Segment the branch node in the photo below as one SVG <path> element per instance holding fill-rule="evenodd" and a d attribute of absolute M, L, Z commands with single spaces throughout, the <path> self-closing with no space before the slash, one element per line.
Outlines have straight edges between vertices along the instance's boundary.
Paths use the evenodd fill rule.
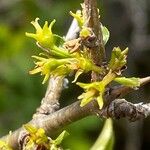
<path fill-rule="evenodd" d="M 144 105 L 140 103 L 141 104 L 133 104 L 129 102 L 124 99 L 117 99 L 113 101 L 106 107 L 99 112 L 100 114 L 100 116 L 102 116 L 106 118 L 113 118 L 115 119 L 126 118 L 130 121 L 132 122 L 138 120 L 146 118 L 149 114 L 150 112 L 150 108 L 147 106 L 150 104 L 146 104 Z"/>

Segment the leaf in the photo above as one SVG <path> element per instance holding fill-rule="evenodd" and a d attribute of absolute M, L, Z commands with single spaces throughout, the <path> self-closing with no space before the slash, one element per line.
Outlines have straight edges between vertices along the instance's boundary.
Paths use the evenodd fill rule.
<path fill-rule="evenodd" d="M 64 131 L 53 141 L 55 145 L 60 145 L 62 141 L 65 137 L 69 135 L 70 134 L 66 131 Z"/>
<path fill-rule="evenodd" d="M 113 80 L 123 85 L 131 87 L 139 87 L 140 86 L 140 82 L 139 78 L 131 77 L 133 78 L 119 77 L 117 78 L 116 78 Z"/>
<path fill-rule="evenodd" d="M 113 149 L 113 140 L 112 142 L 113 138 L 113 126 L 112 121 L 111 119 L 107 119 L 105 123 L 101 133 L 96 142 L 91 149 L 92 150 L 108 150 L 108 146 L 109 146 L 109 150 Z"/>
<path fill-rule="evenodd" d="M 114 147 L 115 138 L 113 134 L 107 145 L 106 150 L 114 150 L 113 145 Z"/>
<path fill-rule="evenodd" d="M 108 42 L 110 36 L 110 32 L 109 31 L 106 27 L 101 24 L 101 28 L 102 32 L 104 45 Z"/>

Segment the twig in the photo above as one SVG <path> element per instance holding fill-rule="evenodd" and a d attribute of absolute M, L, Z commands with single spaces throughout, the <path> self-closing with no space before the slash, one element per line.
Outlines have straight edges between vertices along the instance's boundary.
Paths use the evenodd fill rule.
<path fill-rule="evenodd" d="M 105 96 L 106 100 L 106 101 L 112 98 L 112 99 L 109 105 L 108 106 L 101 110 L 99 110 L 99 108 L 96 102 L 97 101 L 92 101 L 92 102 L 83 107 L 80 107 L 80 101 L 78 101 L 70 105 L 43 118 L 39 118 L 32 120 L 29 122 L 28 123 L 33 125 L 37 127 L 40 127 L 44 129 L 48 135 L 52 135 L 52 134 L 60 129 L 65 126 L 80 119 L 90 115 L 96 115 L 100 116 L 101 115 L 105 117 L 106 117 L 104 112 L 106 112 L 106 110 L 110 110 L 109 108 L 115 108 L 113 107 L 114 105 L 116 110 L 112 109 L 116 112 L 119 108 L 117 106 L 125 108 L 124 111 L 120 110 L 121 111 L 120 115 L 125 114 L 130 120 L 129 113 L 127 113 L 128 106 L 130 108 L 128 109 L 132 109 L 136 110 L 135 112 L 137 115 L 137 111 L 142 110 L 142 115 L 143 113 L 145 118 L 146 117 L 150 114 L 149 104 L 134 104 L 127 102 L 120 103 L 123 101 L 114 100 L 119 97 L 117 95 L 122 96 L 134 90 L 134 89 L 123 87 L 118 87 L 118 88 L 111 91 L 110 95 Z M 1 138 L 0 140 L 8 140 L 9 145 L 16 150 L 17 150 L 19 141 L 18 140 L 24 130 L 25 129 L 21 128 L 17 130 L 10 135 L 6 135 L 6 136 Z M 148 77 L 140 80 L 141 86 L 146 84 L 150 82 L 150 77 Z M 140 117 L 131 113 L 132 114 L 132 121 L 134 121 L 134 117 L 133 116 L 135 116 L 135 119 L 141 119 Z M 109 116 L 112 115 L 111 112 L 112 111 L 109 111 Z M 117 117 L 114 116 L 114 118 L 119 118 L 118 114 L 117 112 Z"/>
<path fill-rule="evenodd" d="M 104 64 L 102 63 L 106 61 L 105 50 L 103 42 L 103 37 L 100 25 L 100 21 L 97 6 L 97 0 L 84 0 L 83 9 L 83 16 L 86 21 L 84 25 L 84 26 L 89 28 L 91 29 L 93 33 L 92 37 L 87 38 L 87 39 L 88 40 L 84 41 L 84 45 L 88 48 L 89 48 L 90 53 L 92 61 L 97 65 L 100 66 Z M 99 75 L 93 72 L 92 75 L 92 81 L 101 80 L 102 77 Z"/>
<path fill-rule="evenodd" d="M 124 96 L 130 92 L 134 91 L 132 90 L 134 89 L 126 86 L 119 86 L 121 87 L 116 86 L 116 87 L 111 88 L 108 94 L 106 93 L 105 97 L 104 95 L 105 98 L 104 99 L 106 104 L 104 105 L 107 105 L 117 98 L 120 98 Z M 150 76 L 143 78 L 140 79 L 140 87 L 145 85 L 149 83 L 150 81 Z"/>
<path fill-rule="evenodd" d="M 33 118 L 41 117 L 45 117 L 43 116 L 48 115 L 54 112 L 59 109 L 59 100 L 63 85 L 63 77 L 51 77 L 49 80 L 48 86 L 46 92 L 45 96 L 42 100 L 41 102 L 41 106 L 38 108 L 37 108 L 36 112 L 33 116 Z"/>
<path fill-rule="evenodd" d="M 131 121 L 135 121 L 138 120 L 143 119 L 150 115 L 150 103 L 146 104 L 140 104 L 142 103 L 137 104 L 133 104 L 129 102 L 124 99 L 116 99 L 110 103 L 107 107 L 99 111 L 99 115 L 102 117 L 118 119 L 122 118 L 126 118 Z"/>

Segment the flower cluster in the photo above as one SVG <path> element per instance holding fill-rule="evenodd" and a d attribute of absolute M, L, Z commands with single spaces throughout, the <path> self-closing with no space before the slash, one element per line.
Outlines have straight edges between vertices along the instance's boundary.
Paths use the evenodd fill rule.
<path fill-rule="evenodd" d="M 41 72 L 41 75 L 45 75 L 43 82 L 42 82 L 43 84 L 48 80 L 49 76 L 65 76 L 72 72 L 72 71 L 76 71 L 74 83 L 76 81 L 80 74 L 85 73 L 90 71 L 101 72 L 103 71 L 103 69 L 94 65 L 90 59 L 88 59 L 82 56 L 78 55 L 74 56 L 76 57 L 68 58 L 64 58 L 60 59 L 54 58 L 45 58 L 37 56 L 31 56 L 34 58 L 38 60 L 35 64 L 36 65 L 34 69 L 28 73 L 33 74 L 35 74 Z"/>
<path fill-rule="evenodd" d="M 102 108 L 103 104 L 103 95 L 108 84 L 109 84 L 113 81 L 117 82 L 123 85 L 128 86 L 132 88 L 136 88 L 136 87 L 140 86 L 139 78 L 135 78 L 135 77 L 130 78 L 120 77 L 121 76 L 121 72 L 122 68 L 126 65 L 127 61 L 126 60 L 128 49 L 128 48 L 122 51 L 121 50 L 119 47 L 115 47 L 112 52 L 112 55 L 110 60 L 108 64 L 108 72 L 100 82 L 86 83 L 87 84 L 78 82 L 77 85 L 78 85 L 85 90 L 85 93 L 82 94 L 77 98 L 82 100 L 80 105 L 81 107 L 85 105 L 91 101 L 91 100 L 96 99 L 98 103 L 100 109 Z"/>
<path fill-rule="evenodd" d="M 3 141 L 0 141 L 0 149 L 3 150 L 14 150 L 8 145 L 9 144 Z"/>
<path fill-rule="evenodd" d="M 37 62 L 35 62 L 35 68 L 31 71 L 28 73 L 33 74 L 40 73 L 45 76 L 43 82 L 42 81 L 43 85 L 51 75 L 56 76 L 65 76 L 75 71 L 75 73 L 76 71 L 74 83 L 76 81 L 80 74 L 85 73 L 90 71 L 101 72 L 104 70 L 97 66 L 91 61 L 86 53 L 82 51 L 74 52 L 73 53 L 69 51 L 66 47 L 65 43 L 62 42 L 63 38 L 57 35 L 52 33 L 52 28 L 55 22 L 55 20 L 51 22 L 49 26 L 48 27 L 48 22 L 46 21 L 42 29 L 38 22 L 39 18 L 36 18 L 35 21 L 31 22 L 35 28 L 36 30 L 36 34 L 28 33 L 26 33 L 27 36 L 36 39 L 37 42 L 44 51 L 44 55 L 47 56 L 46 58 L 42 56 L 32 56 L 33 58 L 37 60 Z M 56 41 L 61 41 L 58 46 Z"/>
<path fill-rule="evenodd" d="M 22 135 L 22 140 L 23 140 L 20 144 L 22 150 L 30 150 L 37 149 L 41 150 L 39 149 L 50 150 L 62 150 L 62 147 L 61 149 L 60 145 L 65 137 L 69 135 L 69 133 L 65 131 L 64 131 L 54 140 L 47 136 L 44 129 L 42 128 L 37 128 L 32 125 L 28 124 L 27 124 L 23 126 L 26 131 L 24 135 Z M 8 141 L 4 141 L 0 140 L 0 150 L 13 150 L 9 145 L 7 142 Z M 11 135 L 11 132 L 10 133 Z"/>
<path fill-rule="evenodd" d="M 29 124 L 25 124 L 27 125 L 24 125 L 24 127 L 28 133 L 26 139 L 27 137 L 26 141 L 27 141 L 25 144 L 25 149 L 23 150 L 28 150 L 32 149 L 31 150 L 35 148 L 35 147 L 40 149 L 41 148 L 45 149 L 46 150 L 61 150 L 60 146 L 59 146 L 64 138 L 65 137 L 69 135 L 66 131 L 64 131 L 54 140 L 53 141 L 50 137 L 49 138 L 46 134 L 44 129 L 42 128 L 37 128 Z"/>
<path fill-rule="evenodd" d="M 86 83 L 82 83 L 78 82 L 77 84 L 86 91 L 77 98 L 81 100 L 81 107 L 85 105 L 91 101 L 91 100 L 96 99 L 98 103 L 100 110 L 103 106 L 103 96 L 106 89 L 109 84 L 113 81 L 117 82 L 120 84 L 134 88 L 139 86 L 139 78 L 128 78 L 122 77 L 122 73 L 126 67 L 127 59 L 128 48 L 122 51 L 119 47 L 115 47 L 112 51 L 111 57 L 109 62 L 105 67 L 101 67 L 94 64 L 91 60 L 88 53 L 88 48 L 83 44 L 85 39 L 93 36 L 92 29 L 85 26 L 86 22 L 85 18 L 83 16 L 83 11 L 78 11 L 75 13 L 69 12 L 77 21 L 80 28 L 79 38 L 72 40 L 66 42 L 63 38 L 57 35 L 52 32 L 52 27 L 56 21 L 54 19 L 48 27 L 48 22 L 46 21 L 42 29 L 38 22 L 39 18 L 36 18 L 32 23 L 36 30 L 36 34 L 30 33 L 26 33 L 27 36 L 33 38 L 37 41 L 37 45 L 43 50 L 44 58 L 42 55 L 38 56 L 31 56 L 36 59 L 35 64 L 35 68 L 28 73 L 33 74 L 40 73 L 45 76 L 43 82 L 43 84 L 47 81 L 50 76 L 66 76 L 72 73 L 76 73 L 73 82 L 76 82 L 78 78 L 82 73 L 86 73 L 90 71 L 93 71 L 103 76 L 103 79 L 99 82 Z M 109 39 L 110 34 L 107 28 L 101 25 L 101 29 L 103 36 L 103 43 L 106 44 Z"/>
<path fill-rule="evenodd" d="M 55 34 L 53 34 L 52 29 L 53 26 L 56 21 L 54 20 L 51 22 L 49 26 L 48 27 L 48 23 L 46 20 L 44 25 L 43 28 L 40 26 L 38 22 L 39 18 L 36 18 L 35 21 L 32 21 L 31 24 L 35 27 L 36 31 L 36 33 L 35 34 L 31 33 L 26 33 L 26 36 L 33 38 L 36 40 L 38 45 L 43 48 L 44 51 L 46 49 L 48 53 L 51 53 L 49 54 L 54 56 L 61 57 L 70 57 L 70 56 L 67 50 L 57 46 L 60 46 L 63 42 L 64 44 L 64 39 L 61 37 Z"/>

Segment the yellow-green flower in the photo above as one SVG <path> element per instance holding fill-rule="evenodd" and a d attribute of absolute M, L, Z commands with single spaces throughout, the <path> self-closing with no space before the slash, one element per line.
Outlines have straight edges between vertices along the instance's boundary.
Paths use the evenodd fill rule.
<path fill-rule="evenodd" d="M 83 27 L 80 32 L 80 36 L 81 38 L 85 38 L 90 37 L 92 33 L 91 29 L 87 27 Z"/>
<path fill-rule="evenodd" d="M 48 27 L 48 23 L 46 20 L 44 25 L 43 28 L 40 26 L 38 22 L 39 18 L 36 18 L 35 21 L 32 21 L 31 24 L 35 27 L 36 31 L 35 35 L 34 33 L 26 33 L 26 36 L 30 37 L 35 39 L 40 46 L 41 48 L 45 48 L 48 49 L 50 55 L 53 55 L 61 57 L 71 57 L 71 56 L 67 50 L 60 47 L 59 47 L 61 43 L 65 42 L 63 41 L 65 40 L 61 37 L 55 34 L 53 34 L 52 29 L 53 26 L 56 21 L 57 20 L 53 20 Z"/>
<path fill-rule="evenodd" d="M 49 138 L 46 134 L 44 129 L 42 128 L 37 128 L 29 124 L 25 124 L 27 125 L 24 125 L 24 127 L 28 133 L 29 133 L 27 139 L 28 137 L 27 143 L 25 147 L 25 150 L 29 150 L 33 149 L 37 146 L 43 146 L 45 149 L 50 150 L 60 150 L 59 146 L 64 138 L 69 135 L 68 132 L 64 131 L 54 140 L 53 141 L 50 137 Z"/>
<path fill-rule="evenodd" d="M 85 93 L 81 94 L 78 98 L 78 99 L 82 99 L 80 106 L 82 107 L 89 103 L 91 101 L 95 99 L 97 100 L 100 110 L 101 109 L 103 105 L 103 94 L 105 90 L 105 84 L 104 86 L 103 82 L 99 82 L 87 83 L 82 83 L 78 82 L 77 85 L 78 85 L 85 90 Z"/>
<path fill-rule="evenodd" d="M 36 65 L 34 69 L 28 72 L 31 74 L 42 73 L 40 74 L 45 76 L 42 83 L 43 85 L 46 82 L 51 75 L 56 76 L 60 76 L 69 74 L 74 68 L 73 67 L 71 64 L 75 61 L 73 58 L 60 59 L 50 58 L 45 58 L 37 56 L 31 56 L 34 58 L 38 60 L 35 64 Z"/>
<path fill-rule="evenodd" d="M 0 150 L 13 150 L 8 144 L 8 143 L 0 140 Z"/>
<path fill-rule="evenodd" d="M 29 124 L 25 124 L 27 125 L 24 125 L 24 127 L 28 132 L 29 134 L 26 146 L 25 147 L 26 150 L 33 149 L 35 146 L 42 145 L 46 148 L 48 149 L 49 147 L 49 138 L 46 136 L 45 131 L 45 130 L 41 128 L 37 128 Z"/>
<path fill-rule="evenodd" d="M 41 57 L 35 56 L 31 56 L 39 61 L 35 62 L 35 69 L 34 69 L 28 73 L 33 74 L 35 74 L 40 72 L 42 74 L 40 75 L 45 75 L 44 79 L 42 83 L 44 84 L 48 79 L 50 75 L 51 75 L 54 70 L 55 70 L 60 66 L 65 63 L 65 60 L 61 59 L 49 58 L 49 59 Z M 60 76 L 59 72 L 60 73 L 58 69 L 58 76 L 59 74 Z"/>
<path fill-rule="evenodd" d="M 93 63 L 93 62 L 81 55 L 77 55 L 72 58 L 66 58 L 62 59 L 56 58 L 45 58 L 37 56 L 31 56 L 36 59 L 37 59 L 37 62 L 35 62 L 35 68 L 31 71 L 28 73 L 33 74 L 40 73 L 45 76 L 43 82 L 42 81 L 43 85 L 48 79 L 51 75 L 56 76 L 68 75 L 70 73 L 74 71 L 76 72 L 74 81 L 72 82 L 75 82 L 79 76 L 80 75 L 84 72 L 87 73 L 85 72 L 93 71 L 101 73 L 104 70 L 94 64 Z"/>
<path fill-rule="evenodd" d="M 39 18 L 36 18 L 35 21 L 32 21 L 31 24 L 35 27 L 36 31 L 36 33 L 35 34 L 31 33 L 26 33 L 26 36 L 31 37 L 37 40 L 38 43 L 42 46 L 46 48 L 53 48 L 53 47 L 55 44 L 54 36 L 55 36 L 52 32 L 52 28 L 54 24 L 56 21 L 57 20 L 53 20 L 48 27 L 48 23 L 46 20 L 44 25 L 42 29 L 38 22 Z"/>
<path fill-rule="evenodd" d="M 107 75 L 106 74 L 102 81 L 98 82 L 88 83 L 82 83 L 78 82 L 77 85 L 78 85 L 82 88 L 84 89 L 85 93 L 81 94 L 78 98 L 78 99 L 82 99 L 81 104 L 80 106 L 82 107 L 83 106 L 90 102 L 91 100 L 96 99 L 98 103 L 100 110 L 103 106 L 103 95 L 105 91 L 106 86 L 115 79 L 116 75 L 116 74 L 110 71 L 109 71 Z"/>

